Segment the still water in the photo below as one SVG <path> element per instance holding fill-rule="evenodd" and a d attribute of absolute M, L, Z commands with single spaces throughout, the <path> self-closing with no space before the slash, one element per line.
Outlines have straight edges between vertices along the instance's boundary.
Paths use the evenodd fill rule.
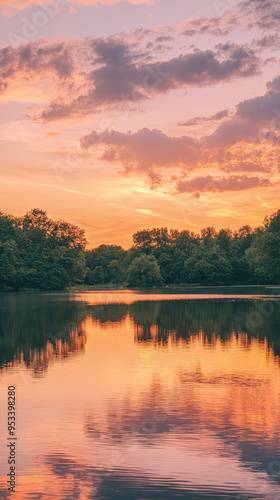
<path fill-rule="evenodd" d="M 153 294 L 123 291 L 58 294 L 13 294 L 0 296 L 0 498 L 10 498 L 7 494 L 7 387 L 13 385 L 17 389 L 17 421 L 16 492 L 10 497 L 16 500 L 84 500 L 89 499 L 106 500 L 229 499 L 280 499 L 280 331 L 280 296 Z"/>

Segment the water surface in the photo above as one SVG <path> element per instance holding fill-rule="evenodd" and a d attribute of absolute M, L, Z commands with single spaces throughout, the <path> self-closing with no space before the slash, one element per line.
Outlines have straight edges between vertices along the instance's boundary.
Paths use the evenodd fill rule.
<path fill-rule="evenodd" d="M 17 390 L 17 492 L 12 497 L 20 500 L 121 499 L 125 500 L 206 499 L 280 499 L 279 399 L 280 395 L 280 338 L 279 334 L 280 300 L 274 293 L 258 295 L 241 294 L 223 295 L 218 291 L 214 294 L 139 293 L 134 291 L 94 292 L 62 294 L 13 294 L 0 296 L 0 443 L 6 443 L 6 395 L 8 385 L 15 385 Z M 1 444 L 0 471 L 0 497 L 6 498 L 7 450 Z"/>

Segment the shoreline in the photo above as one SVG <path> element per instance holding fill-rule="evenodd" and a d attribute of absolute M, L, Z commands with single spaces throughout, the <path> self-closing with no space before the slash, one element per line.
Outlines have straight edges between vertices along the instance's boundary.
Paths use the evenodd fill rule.
<path fill-rule="evenodd" d="M 269 285 L 230 285 L 224 286 L 210 285 L 206 286 L 198 285 L 170 285 L 158 287 L 138 287 L 118 286 L 110 284 L 106 285 L 81 285 L 73 286 L 63 290 L 50 290 L 24 289 L 17 291 L 1 291 L 0 295 L 14 295 L 29 294 L 44 295 L 56 293 L 59 294 L 66 294 L 88 292 L 119 292 L 124 291 L 143 292 L 151 294 L 159 293 L 164 294 L 168 293 L 175 294 L 212 294 L 216 292 L 225 294 L 236 294 L 245 292 L 249 295 L 264 294 L 280 294 L 280 285 L 273 284 Z"/>

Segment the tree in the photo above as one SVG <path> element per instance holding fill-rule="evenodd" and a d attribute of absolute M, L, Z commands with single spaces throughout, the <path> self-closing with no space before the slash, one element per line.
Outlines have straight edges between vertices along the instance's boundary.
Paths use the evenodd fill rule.
<path fill-rule="evenodd" d="M 134 244 L 127 252 L 120 245 L 103 245 L 86 252 L 86 240 L 84 230 L 62 220 L 54 221 L 42 209 L 33 209 L 24 216 L 19 218 L 0 212 L 0 290 L 17 290 L 23 287 L 47 290 L 64 288 L 76 284 L 85 283 L 90 285 L 108 283 L 121 283 L 127 278 L 130 286 L 156 286 L 163 283 L 171 284 L 192 282 L 207 285 L 224 285 L 238 283 L 280 283 L 280 211 L 266 218 L 262 227 L 254 230 L 246 224 L 233 234 L 230 229 L 222 229 L 218 232 L 212 227 L 203 228 L 200 236 L 186 230 L 181 231 L 164 228 L 148 229 L 135 233 L 133 237 Z"/>
<path fill-rule="evenodd" d="M 224 251 L 230 254 L 232 250 L 232 246 L 233 232 L 229 229 L 221 229 L 217 235 L 216 235 L 215 239 L 219 247 L 220 248 Z"/>
<path fill-rule="evenodd" d="M 116 260 L 122 264 L 125 255 L 125 251 L 121 246 L 113 245 L 102 245 L 97 248 L 86 252 L 86 264 L 88 268 L 92 271 L 97 267 L 101 267 L 103 271 L 103 282 L 108 284 L 111 280 L 111 272 L 108 266 L 112 261 Z"/>
<path fill-rule="evenodd" d="M 208 248 L 208 244 L 204 247 L 201 247 L 196 250 L 190 258 L 185 261 L 185 268 L 188 281 L 195 283 L 206 285 L 225 285 L 231 282 L 233 275 L 233 271 L 232 266 L 225 253 L 217 247 Z"/>
<path fill-rule="evenodd" d="M 263 283 L 280 283 L 280 211 L 279 211 L 269 218 L 265 219 L 263 228 L 259 229 L 251 246 L 246 251 L 245 256 L 248 263 L 255 276 Z"/>
<path fill-rule="evenodd" d="M 14 221 L 11 216 L 7 215 L 2 212 L 0 212 L 0 242 L 3 242 L 9 239 L 13 239 L 15 234 Z"/>
<path fill-rule="evenodd" d="M 0 242 L 0 290 L 4 291 L 7 290 L 18 290 L 22 284 L 24 275 L 22 259 L 21 259 L 17 243 L 11 239 L 7 240 L 3 243 Z"/>
<path fill-rule="evenodd" d="M 189 252 L 181 250 L 175 246 L 173 246 L 161 252 L 158 261 L 160 267 L 160 271 L 165 283 L 168 284 L 183 283 L 185 280 L 185 272 L 184 263 Z"/>
<path fill-rule="evenodd" d="M 172 240 L 167 228 L 154 228 L 151 230 L 149 229 L 137 232 L 133 236 L 134 248 L 139 249 L 146 254 L 150 254 L 154 252 L 158 253 L 168 246 L 169 246 Z"/>
<path fill-rule="evenodd" d="M 86 268 L 85 263 L 85 251 L 86 242 L 85 235 L 83 230 L 64 221 L 54 221 L 48 217 L 45 211 L 38 209 L 33 209 L 21 218 L 15 218 L 0 213 L 0 245 L 1 263 L 0 288 L 16 289 L 23 287 L 45 289 L 62 289 L 73 284 L 84 282 Z"/>
<path fill-rule="evenodd" d="M 201 237 L 202 239 L 207 241 L 212 240 L 217 236 L 217 233 L 214 227 L 206 227 L 201 230 Z"/>
<path fill-rule="evenodd" d="M 163 281 L 158 263 L 154 256 L 150 256 L 143 255 L 135 258 L 132 263 L 128 269 L 127 274 L 129 286 L 136 287 L 145 287 L 156 286 L 161 285 Z"/>
<path fill-rule="evenodd" d="M 97 266 L 93 269 L 95 270 L 88 269 L 86 276 L 85 283 L 91 285 L 100 284 L 104 283 L 104 274 L 103 269 L 101 266 Z"/>
<path fill-rule="evenodd" d="M 124 270 L 119 260 L 112 260 L 108 266 L 108 271 L 110 275 L 110 280 L 112 283 L 116 283 L 118 285 L 125 279 L 125 275 Z"/>

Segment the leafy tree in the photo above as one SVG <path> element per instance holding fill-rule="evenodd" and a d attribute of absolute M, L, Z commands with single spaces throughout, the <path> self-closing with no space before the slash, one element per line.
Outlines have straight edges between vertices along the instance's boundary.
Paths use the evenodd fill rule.
<path fill-rule="evenodd" d="M 186 274 L 184 266 L 187 256 L 187 251 L 183 251 L 173 246 L 167 249 L 160 254 L 158 261 L 160 268 L 161 274 L 166 284 L 172 284 L 181 283 L 185 282 Z"/>
<path fill-rule="evenodd" d="M 215 240 L 214 239 L 217 235 L 217 233 L 214 227 L 206 227 L 201 230 L 201 239 L 207 242 L 211 241 Z"/>
<path fill-rule="evenodd" d="M 14 222 L 11 216 L 7 215 L 2 212 L 0 212 L 0 242 L 3 242 L 9 239 L 13 239 L 15 233 Z"/>
<path fill-rule="evenodd" d="M 251 246 L 246 251 L 245 255 L 248 263 L 255 276 L 263 283 L 280 283 L 280 211 L 279 211 L 269 218 L 266 218 L 264 222 L 264 227 L 258 231 L 256 236 Z"/>
<path fill-rule="evenodd" d="M 110 280 L 112 283 L 116 283 L 118 285 L 123 281 L 125 280 L 125 275 L 123 267 L 120 261 L 116 260 L 114 260 L 110 262 L 108 266 L 108 270 L 110 275 Z"/>
<path fill-rule="evenodd" d="M 167 228 L 154 228 L 151 230 L 149 229 L 137 232 L 133 236 L 134 248 L 139 249 L 146 254 L 150 254 L 154 252 L 159 252 L 171 244 L 171 237 L 169 233 Z"/>
<path fill-rule="evenodd" d="M 207 248 L 207 244 L 205 247 L 201 247 L 196 250 L 190 258 L 186 260 L 185 265 L 188 281 L 195 283 L 209 285 L 223 285 L 228 284 L 232 281 L 233 271 L 232 266 L 225 253 L 217 247 Z"/>
<path fill-rule="evenodd" d="M 101 266 L 97 266 L 93 269 L 95 270 L 88 269 L 86 276 L 85 283 L 91 285 L 100 284 L 104 283 L 104 274 L 103 269 Z"/>
<path fill-rule="evenodd" d="M 124 249 L 120 246 L 114 245 L 102 245 L 97 248 L 86 252 L 86 264 L 88 268 L 92 271 L 97 267 L 101 267 L 103 271 L 103 279 L 104 283 L 109 283 L 111 280 L 111 272 L 109 268 L 109 264 L 113 261 L 116 260 L 121 263 L 124 259 L 125 253 Z"/>
<path fill-rule="evenodd" d="M 7 290 L 18 290 L 22 283 L 24 274 L 23 269 L 23 264 L 20 256 L 19 251 L 17 244 L 14 240 L 10 239 L 11 240 L 7 240 L 3 243 L 0 242 L 0 290 L 4 291 Z"/>
<path fill-rule="evenodd" d="M 145 287 L 156 286 L 161 285 L 163 281 L 158 263 L 155 257 L 143 255 L 135 258 L 132 263 L 128 269 L 127 273 L 129 286 L 136 287 Z"/>
<path fill-rule="evenodd" d="M 219 248 L 228 253 L 231 253 L 232 249 L 232 245 L 233 233 L 230 229 L 221 229 L 217 235 L 216 234 L 215 240 L 219 247 Z"/>
<path fill-rule="evenodd" d="M 229 229 L 221 229 L 218 233 L 212 226 L 202 229 L 200 236 L 186 230 L 181 231 L 164 228 L 145 229 L 133 235 L 133 247 L 126 251 L 119 245 L 103 245 L 86 252 L 86 238 L 83 230 L 62 220 L 54 222 L 42 209 L 33 209 L 24 216 L 19 218 L 0 212 L 0 290 L 17 290 L 21 288 L 54 289 L 62 289 L 71 285 L 82 283 L 91 284 L 114 283 L 118 284 L 124 281 L 127 275 L 130 286 L 153 286 L 165 283 L 170 284 L 193 282 L 208 285 L 218 285 L 234 283 L 280 283 L 280 211 L 265 219 L 263 227 L 254 230 L 246 224 L 234 233 Z"/>
<path fill-rule="evenodd" d="M 45 289 L 62 289 L 73 284 L 83 282 L 85 275 L 85 248 L 86 242 L 84 230 L 63 221 L 54 221 L 48 217 L 46 212 L 39 209 L 34 209 L 21 218 L 15 218 L 0 213 L 0 244 L 1 262 L 0 289 L 10 288 L 15 290 L 22 287 Z"/>
<path fill-rule="evenodd" d="M 199 240 L 198 236 L 194 234 L 194 233 L 187 230 L 185 230 L 180 232 L 176 230 L 172 230 L 170 231 L 172 238 L 173 244 L 175 247 L 183 252 L 189 252 L 199 244 Z"/>

